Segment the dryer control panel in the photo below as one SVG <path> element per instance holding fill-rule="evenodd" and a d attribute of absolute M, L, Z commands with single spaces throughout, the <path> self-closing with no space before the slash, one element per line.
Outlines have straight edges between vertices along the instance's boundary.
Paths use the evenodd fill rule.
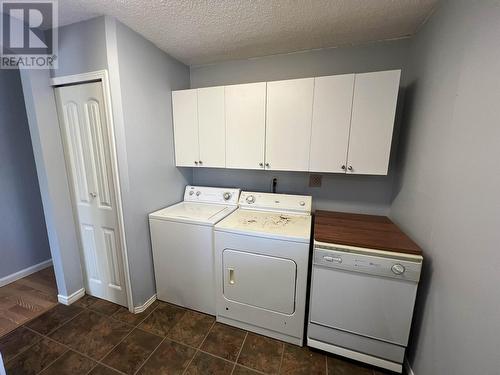
<path fill-rule="evenodd" d="M 312 198 L 311 196 L 268 193 L 243 191 L 240 196 L 239 203 L 240 207 L 249 209 L 271 211 L 311 214 Z"/>
<path fill-rule="evenodd" d="M 185 189 L 184 200 L 188 202 L 211 203 L 230 205 L 236 206 L 238 203 L 240 193 L 240 189 L 234 188 L 223 188 L 209 187 L 195 186 L 187 185 Z"/>

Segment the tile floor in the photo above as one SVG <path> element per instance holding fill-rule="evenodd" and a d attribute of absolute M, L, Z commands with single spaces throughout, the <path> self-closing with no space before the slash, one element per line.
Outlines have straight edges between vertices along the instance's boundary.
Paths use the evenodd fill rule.
<path fill-rule="evenodd" d="M 30 320 L 50 309 L 57 304 L 57 288 L 53 268 L 49 267 L 0 288 L 0 337 Z"/>
<path fill-rule="evenodd" d="M 4 358 L 7 374 L 91 374 L 95 375 L 134 374 L 277 374 L 382 375 L 379 371 L 315 351 L 302 348 L 215 322 L 214 317 L 161 302 L 156 302 L 141 314 L 130 314 L 127 309 L 92 297 L 86 296 L 71 306 L 59 305 L 0 339 L 0 351 Z"/>

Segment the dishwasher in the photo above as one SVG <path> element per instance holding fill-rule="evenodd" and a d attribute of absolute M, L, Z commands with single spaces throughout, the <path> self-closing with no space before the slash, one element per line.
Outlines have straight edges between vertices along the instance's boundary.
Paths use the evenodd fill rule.
<path fill-rule="evenodd" d="M 319 242 L 315 240 L 314 244 L 307 342 L 309 346 L 397 372 L 402 372 L 405 351 L 408 341 L 417 289 L 422 263 L 422 256 Z"/>

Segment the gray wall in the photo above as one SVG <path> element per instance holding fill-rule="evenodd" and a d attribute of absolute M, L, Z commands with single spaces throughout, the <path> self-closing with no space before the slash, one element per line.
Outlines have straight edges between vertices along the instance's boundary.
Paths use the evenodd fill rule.
<path fill-rule="evenodd" d="M 58 31 L 59 43 L 58 64 L 58 68 L 52 72 L 52 76 L 62 76 L 107 69 L 107 61 L 104 17 L 98 17 L 92 19 L 61 27 Z"/>
<path fill-rule="evenodd" d="M 500 130 L 500 52 L 498 45 L 500 38 L 500 2 L 487 0 L 478 2 L 458 1 L 444 2 L 413 40 L 409 71 L 409 88 L 407 93 L 403 137 L 401 148 L 401 165 L 390 216 L 424 248 L 424 271 L 420 288 L 409 358 L 416 375 L 446 374 L 461 375 L 477 374 L 494 375 L 500 372 L 500 295 L 498 289 L 500 282 L 500 258 L 499 254 L 500 234 L 500 173 L 499 160 Z"/>
<path fill-rule="evenodd" d="M 2 220 L 0 227 L 0 279 L 21 270 L 50 259 L 50 252 L 35 164 L 27 120 L 19 71 L 0 69 L 0 216 Z"/>
<path fill-rule="evenodd" d="M 64 27 L 59 30 L 59 42 L 58 69 L 51 72 L 44 70 L 21 70 L 22 83 L 31 137 L 42 198 L 46 225 L 59 294 L 63 296 L 69 296 L 84 287 L 77 239 L 67 176 L 53 90 L 49 83 L 50 75 L 55 76 L 74 74 L 103 69 L 107 67 L 105 39 L 104 16 Z"/>
<path fill-rule="evenodd" d="M 307 77 L 348 73 L 396 69 L 404 69 L 406 62 L 409 44 L 409 38 L 400 40 L 374 43 L 351 47 L 334 48 L 279 55 L 200 66 L 191 66 L 191 88 L 210 86 Z M 200 168 L 193 170 L 193 183 L 198 185 L 221 186 L 234 186 L 249 190 L 260 190 L 269 191 L 272 178 L 278 177 L 278 192 L 289 193 L 309 194 L 313 196 L 313 204 L 315 208 L 346 211 L 384 214 L 388 213 L 392 197 L 393 170 L 391 161 L 389 176 L 357 176 L 337 174 L 323 174 L 323 183 L 321 188 L 308 188 L 309 173 L 302 173 L 209 169 Z M 403 101 L 405 73 L 403 70 L 400 97 L 400 108 Z M 397 128 L 392 150 L 397 149 Z"/>
<path fill-rule="evenodd" d="M 192 174 L 189 169 L 179 169 L 174 166 L 173 135 L 171 100 L 171 91 L 189 87 L 189 68 L 170 57 L 144 38 L 121 23 L 116 22 L 116 40 L 125 138 L 128 182 L 122 184 L 125 224 L 133 299 L 136 306 L 142 304 L 155 293 L 154 275 L 148 221 L 148 213 L 182 200 L 184 186 L 191 182 Z"/>
<path fill-rule="evenodd" d="M 43 206 L 46 225 L 59 295 L 68 296 L 83 288 L 83 281 L 71 202 L 68 186 L 68 177 L 66 171 L 53 90 L 49 83 L 50 78 L 48 70 L 21 70 L 22 84 L 30 132 Z"/>

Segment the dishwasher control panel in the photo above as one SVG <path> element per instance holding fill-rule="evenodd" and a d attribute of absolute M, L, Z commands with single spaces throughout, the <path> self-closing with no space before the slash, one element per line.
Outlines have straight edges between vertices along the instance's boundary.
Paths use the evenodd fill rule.
<path fill-rule="evenodd" d="M 314 249 L 313 264 L 317 266 L 321 266 L 329 268 L 334 268 L 354 272 L 360 272 L 374 275 L 394 278 L 417 282 L 419 281 L 422 261 L 418 259 L 413 260 L 403 259 L 396 257 L 392 258 L 385 256 L 367 254 L 336 247 L 334 246 L 321 246 L 315 245 Z"/>

